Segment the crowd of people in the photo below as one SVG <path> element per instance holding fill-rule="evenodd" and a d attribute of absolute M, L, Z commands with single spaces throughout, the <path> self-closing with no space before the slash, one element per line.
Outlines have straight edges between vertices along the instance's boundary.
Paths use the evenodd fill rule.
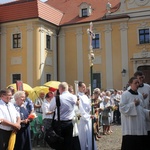
<path fill-rule="evenodd" d="M 8 148 L 10 137 L 12 132 L 16 133 L 16 138 L 14 148 L 14 150 L 31 150 L 32 148 L 31 140 L 30 123 L 32 119 L 28 117 L 29 115 L 34 113 L 34 111 L 37 115 L 42 115 L 44 130 L 44 136 L 52 126 L 60 120 L 60 130 L 56 131 L 64 140 L 62 145 L 57 146 L 56 150 L 90 150 L 97 149 L 96 141 L 98 141 L 102 138 L 101 134 L 105 135 L 109 135 L 113 133 L 111 126 L 113 124 L 117 124 L 122 126 L 122 133 L 123 137 L 121 150 L 146 150 L 150 149 L 148 145 L 148 138 L 150 135 L 150 86 L 144 83 L 144 76 L 142 72 L 138 71 L 134 75 L 129 81 L 129 87 L 125 91 L 113 89 L 102 91 L 98 88 L 94 89 L 92 95 L 89 91 L 84 82 L 78 81 L 78 91 L 76 96 L 74 91 L 73 86 L 69 85 L 65 82 L 61 82 L 57 90 L 51 90 L 45 94 L 42 90 L 39 94 L 39 98 L 33 103 L 28 97 L 29 92 L 25 91 L 19 91 L 15 92 L 13 87 L 9 87 L 6 89 L 0 91 L 0 150 L 5 150 Z M 58 110 L 58 106 L 57 97 L 59 94 L 59 113 Z"/>

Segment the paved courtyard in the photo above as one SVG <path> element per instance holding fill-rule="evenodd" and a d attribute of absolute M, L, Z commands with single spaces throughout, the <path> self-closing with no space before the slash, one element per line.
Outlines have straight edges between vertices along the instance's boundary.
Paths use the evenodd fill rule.
<path fill-rule="evenodd" d="M 115 126 L 112 126 L 113 133 L 110 135 L 101 135 L 101 139 L 100 137 L 99 141 L 97 141 L 98 150 L 120 150 L 122 138 L 121 133 L 121 126 L 113 125 Z M 47 147 L 41 146 L 43 147 L 36 146 L 32 149 L 35 150 L 51 150 L 53 149 Z"/>

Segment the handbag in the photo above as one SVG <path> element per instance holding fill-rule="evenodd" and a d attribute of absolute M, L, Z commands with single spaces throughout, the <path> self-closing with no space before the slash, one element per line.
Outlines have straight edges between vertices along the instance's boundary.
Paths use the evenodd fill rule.
<path fill-rule="evenodd" d="M 55 149 L 59 149 L 63 146 L 64 140 L 63 136 L 62 138 L 61 135 L 61 131 L 60 116 L 60 100 L 59 96 L 60 95 L 56 96 L 56 100 L 57 112 L 58 121 L 54 121 L 55 114 L 54 112 L 52 124 L 51 125 L 46 131 L 44 139 L 51 148 Z"/>

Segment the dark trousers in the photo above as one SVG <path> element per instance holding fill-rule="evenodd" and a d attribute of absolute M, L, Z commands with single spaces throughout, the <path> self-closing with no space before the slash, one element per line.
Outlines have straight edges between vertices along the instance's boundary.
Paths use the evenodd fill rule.
<path fill-rule="evenodd" d="M 124 137 L 123 135 L 121 150 L 150 150 L 149 142 L 148 137 L 149 136 L 143 135 L 139 136 L 135 135 L 125 135 Z"/>
<path fill-rule="evenodd" d="M 63 146 L 57 149 L 58 150 L 72 150 L 72 141 L 73 127 L 72 121 L 61 121 L 61 135 L 64 139 L 64 141 Z"/>
<path fill-rule="evenodd" d="M 76 137 L 73 137 L 72 146 L 72 150 L 81 150 L 80 144 L 78 136 L 74 136 Z"/>
<path fill-rule="evenodd" d="M 52 119 L 48 119 L 46 117 L 43 121 L 44 131 L 44 136 L 45 134 L 52 126 L 53 119 L 52 121 Z"/>
<path fill-rule="evenodd" d="M 25 126 L 27 127 L 22 127 L 17 133 L 16 137 L 16 141 L 15 145 L 14 150 L 32 150 L 31 141 L 30 130 L 30 126 Z"/>
<path fill-rule="evenodd" d="M 121 120 L 120 116 L 119 105 L 117 109 L 117 110 L 114 111 L 114 122 L 118 124 L 121 124 Z"/>
<path fill-rule="evenodd" d="M 13 131 L 7 131 L 0 129 L 0 150 L 6 150 L 8 146 L 9 139 L 12 132 Z"/>

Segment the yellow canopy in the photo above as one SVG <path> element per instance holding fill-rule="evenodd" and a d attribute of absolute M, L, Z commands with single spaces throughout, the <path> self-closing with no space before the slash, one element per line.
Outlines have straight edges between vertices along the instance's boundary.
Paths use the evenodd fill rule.
<path fill-rule="evenodd" d="M 45 94 L 49 92 L 49 88 L 45 86 L 37 86 L 35 87 L 34 87 L 31 93 L 30 92 L 28 97 L 34 102 L 37 98 L 38 98 L 40 93 L 42 92 L 46 93 Z"/>
<path fill-rule="evenodd" d="M 25 83 L 23 83 L 23 89 L 26 91 L 31 92 L 33 89 L 31 86 Z M 13 88 L 14 86 L 15 92 L 17 90 L 16 83 L 12 84 L 11 84 L 6 87 L 12 86 Z"/>
<path fill-rule="evenodd" d="M 58 87 L 60 83 L 59 81 L 48 81 L 50 82 L 46 82 L 44 85 L 44 86 L 51 87 L 57 89 L 58 89 Z"/>

